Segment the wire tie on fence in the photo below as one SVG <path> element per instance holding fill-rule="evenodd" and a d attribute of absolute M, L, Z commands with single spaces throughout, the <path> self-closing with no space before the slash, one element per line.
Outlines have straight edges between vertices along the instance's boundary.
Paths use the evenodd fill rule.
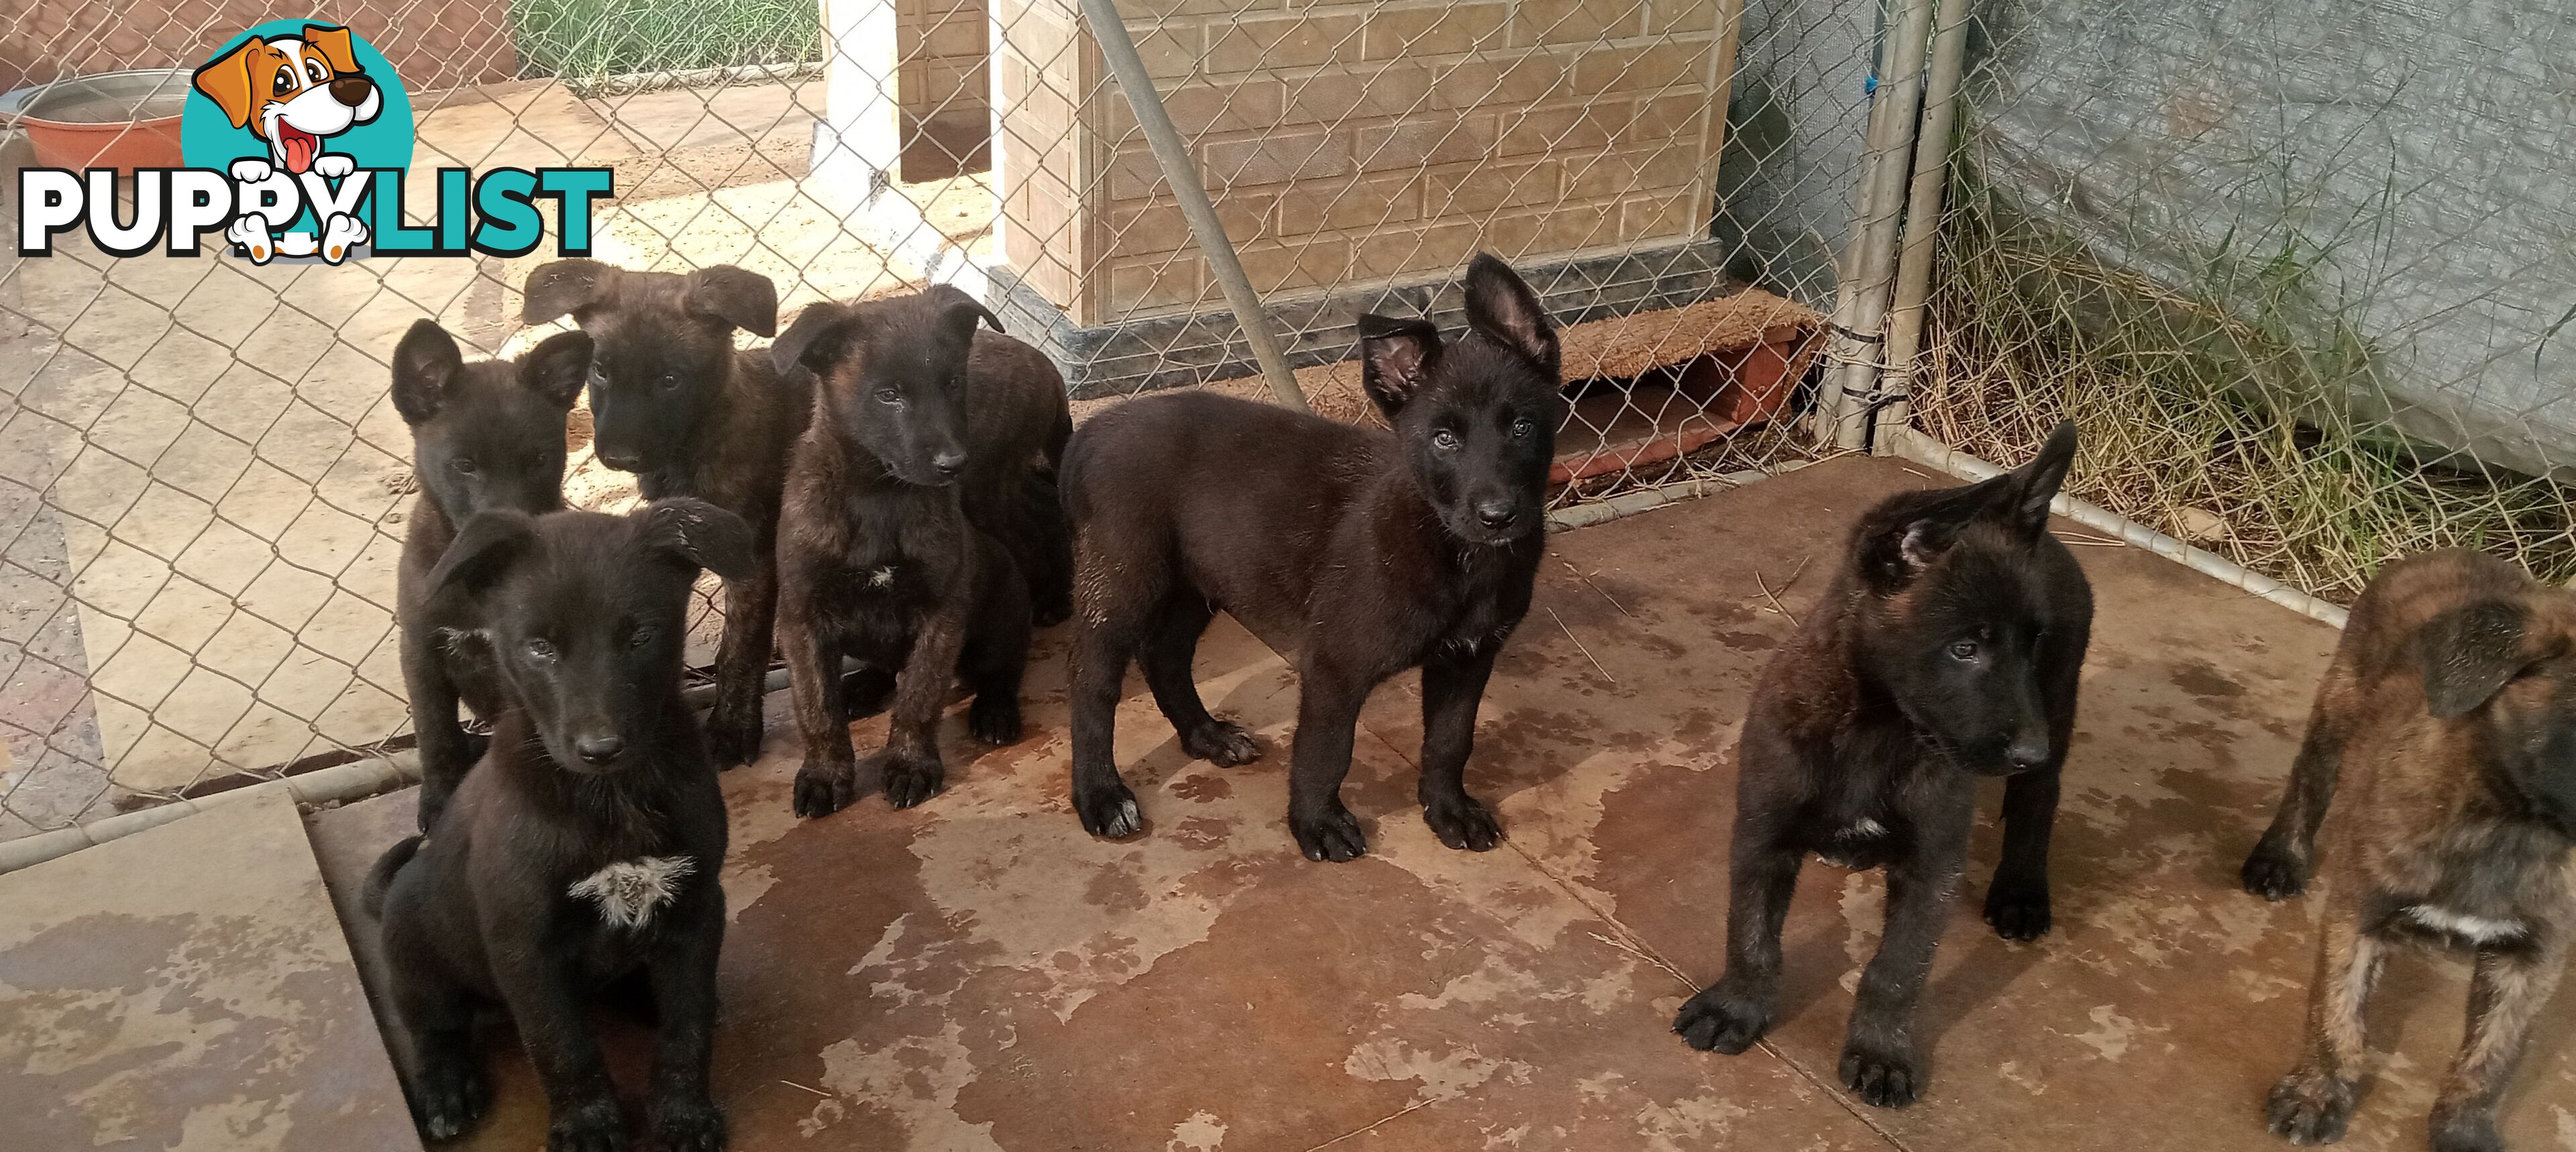
<path fill-rule="evenodd" d="M 1854 341 L 1871 344 L 1883 344 L 1886 338 L 1884 333 L 1863 333 L 1839 323 L 1828 320 L 1827 327 L 1836 334 Z"/>

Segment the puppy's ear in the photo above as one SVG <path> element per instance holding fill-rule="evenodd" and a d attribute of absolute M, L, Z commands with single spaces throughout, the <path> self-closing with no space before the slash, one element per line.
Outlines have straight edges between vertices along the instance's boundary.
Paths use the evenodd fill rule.
<path fill-rule="evenodd" d="M 2026 538 L 2035 538 L 2046 531 L 2050 505 L 2071 467 L 2077 445 L 2076 427 L 2071 420 L 2060 423 L 2030 462 L 1999 479 L 2010 481 L 1998 485 L 1990 511 Z"/>
<path fill-rule="evenodd" d="M 819 302 L 803 309 L 793 323 L 771 344 L 770 355 L 773 367 L 783 375 L 800 366 L 821 375 L 837 363 L 866 326 L 863 315 L 843 305 L 829 302 Z"/>
<path fill-rule="evenodd" d="M 1443 350 L 1436 326 L 1427 319 L 1398 319 L 1363 313 L 1356 323 L 1361 336 L 1364 391 L 1390 422 L 1438 364 Z"/>
<path fill-rule="evenodd" d="M 520 359 L 518 369 L 520 383 L 560 407 L 570 409 L 587 379 L 594 352 L 594 340 L 588 333 L 576 330 L 550 336 Z"/>
<path fill-rule="evenodd" d="M 455 339 L 432 319 L 417 320 L 398 344 L 393 356 L 391 395 L 396 408 L 407 424 L 416 426 L 434 416 L 462 371 L 463 359 Z"/>
<path fill-rule="evenodd" d="M 346 27 L 306 24 L 301 35 L 309 46 L 318 49 L 337 75 L 361 75 L 362 70 L 354 55 L 351 33 Z"/>
<path fill-rule="evenodd" d="M 529 275 L 523 286 L 523 322 L 529 324 L 547 323 L 568 314 L 576 314 L 602 301 L 612 289 L 621 270 L 597 260 L 575 258 L 553 261 L 539 267 Z"/>
<path fill-rule="evenodd" d="M 1471 261 L 1463 287 L 1469 328 L 1524 356 L 1555 382 L 1560 373 L 1560 346 L 1554 327 L 1536 293 L 1503 261 L 1488 253 L 1480 253 Z"/>
<path fill-rule="evenodd" d="M 1864 583 L 1875 593 L 1886 596 L 1907 588 L 1955 545 L 1963 528 L 1992 500 L 1991 486 L 2003 478 L 1978 485 L 1910 494 L 1892 506 L 1873 513 L 1860 530 L 1856 560 Z"/>
<path fill-rule="evenodd" d="M 199 67 L 193 74 L 193 86 L 220 106 L 234 127 L 246 127 L 250 125 L 254 108 L 254 93 L 261 90 L 249 73 L 250 63 L 266 49 L 264 39 L 253 35 L 231 50 Z"/>
<path fill-rule="evenodd" d="M 705 568 L 728 580 L 741 580 L 750 574 L 756 561 L 752 530 L 739 516 L 699 499 L 680 497 L 655 501 L 633 515 L 640 519 L 643 544 L 693 568 Z"/>
<path fill-rule="evenodd" d="M 716 265 L 691 273 L 687 278 L 686 308 L 693 313 L 715 319 L 765 338 L 776 335 L 778 303 L 774 284 L 767 276 L 729 265 Z"/>
<path fill-rule="evenodd" d="M 427 586 L 435 596 L 460 591 L 470 594 L 483 591 L 536 542 L 534 518 L 514 510 L 488 510 L 475 514 L 462 526 L 427 578 Z"/>
<path fill-rule="evenodd" d="M 2455 718 L 2476 710 L 2540 657 L 2529 642 L 2529 612 L 2524 605 L 2509 600 L 2483 599 L 2435 616 L 2418 629 L 2415 641 L 2428 710 L 2434 718 Z"/>
<path fill-rule="evenodd" d="M 967 330 L 970 337 L 972 327 L 979 319 L 997 332 L 1006 332 L 1001 321 L 987 306 L 954 285 L 938 284 L 925 290 L 924 296 L 940 307 L 946 320 L 951 326 Z"/>

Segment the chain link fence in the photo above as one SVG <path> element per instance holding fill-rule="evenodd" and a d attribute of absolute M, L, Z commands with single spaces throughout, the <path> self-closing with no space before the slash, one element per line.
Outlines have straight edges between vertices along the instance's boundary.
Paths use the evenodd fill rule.
<path fill-rule="evenodd" d="M 2551 581 L 2576 576 L 2566 472 L 2576 460 L 2576 359 L 2562 330 L 2576 314 L 2576 172 L 2566 148 L 2576 117 L 2576 29 L 2563 8 L 2489 2 L 2442 7 L 2240 0 L 2006 0 L 1977 8 L 1924 355 L 1910 381 L 1916 425 L 1940 441 L 2006 464 L 2025 458 L 2058 418 L 2074 418 L 2085 443 L 2069 492 L 2333 602 L 2349 603 L 2379 564 L 2415 549 L 2467 545 L 2511 557 Z"/>
<path fill-rule="evenodd" d="M 1875 0 L 1136 0 L 1121 11 L 1310 404 L 1330 418 L 1374 421 L 1357 388 L 1354 318 L 1363 311 L 1460 317 L 1451 279 L 1475 251 L 1495 251 L 1524 272 L 1565 325 L 1570 418 L 1558 436 L 1558 507 L 1814 457 L 1800 420 L 1821 362 L 1885 22 Z M 11 257 L 0 292 L 0 839 L 408 746 L 393 610 L 395 565 L 413 493 L 407 431 L 387 398 L 390 352 L 414 320 L 434 317 L 475 354 L 513 354 L 559 328 L 519 324 L 521 284 L 553 247 L 522 258 L 371 257 L 336 266 L 204 256 L 107 258 L 72 231 L 48 257 Z M 595 257 L 626 268 L 680 271 L 732 263 L 772 278 L 786 318 L 805 305 L 953 283 L 979 295 L 1064 369 L 1079 416 L 1140 392 L 1183 386 L 1264 394 L 1250 349 L 1079 8 L 1072 0 L 367 0 L 327 13 L 382 49 L 409 89 L 419 139 L 404 198 L 420 218 L 440 167 L 611 167 L 617 196 L 597 214 Z M 103 70 L 191 68 L 265 15 L 222 3 L 100 6 L 44 0 L 0 19 L 0 87 L 60 92 Z M 632 480 L 591 457 L 586 412 L 574 410 L 567 497 L 612 511 L 634 499 Z M 0 158 L 30 165 L 34 119 L 0 125 Z M 721 594 L 710 580 L 692 659 L 710 659 Z M 1926 399 L 1926 426 L 1952 427 L 1981 408 Z M 1942 364 L 1966 364 L 1963 337 L 1945 327 Z M 1954 395 L 1979 394 L 1957 366 Z"/>

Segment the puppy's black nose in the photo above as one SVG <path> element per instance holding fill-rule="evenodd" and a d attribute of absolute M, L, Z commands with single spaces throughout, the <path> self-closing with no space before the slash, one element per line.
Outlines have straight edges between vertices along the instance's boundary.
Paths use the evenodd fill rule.
<path fill-rule="evenodd" d="M 2049 759 L 2050 747 L 2045 737 L 2025 737 L 2016 740 L 2006 749 L 2005 756 L 2009 764 L 2018 771 L 2036 768 L 2044 764 Z"/>
<path fill-rule="evenodd" d="M 364 75 L 349 75 L 336 78 L 329 83 L 328 90 L 333 99 L 343 105 L 354 108 L 362 104 L 374 90 L 373 82 Z"/>
<path fill-rule="evenodd" d="M 934 455 L 931 461 L 933 468 L 944 477 L 953 477 L 959 474 L 966 465 L 968 458 L 964 450 L 947 450 Z"/>
<path fill-rule="evenodd" d="M 623 750 L 622 738 L 611 736 L 587 737 L 577 740 L 575 748 L 584 761 L 595 765 L 605 764 L 613 761 Z"/>
<path fill-rule="evenodd" d="M 612 469 L 631 472 L 637 470 L 640 463 L 640 457 L 628 454 L 614 454 L 602 451 L 598 457 L 601 462 Z"/>
<path fill-rule="evenodd" d="M 1519 510 L 1509 501 L 1492 500 L 1476 503 L 1474 510 L 1479 521 L 1489 529 L 1500 530 L 1510 527 L 1519 517 Z"/>

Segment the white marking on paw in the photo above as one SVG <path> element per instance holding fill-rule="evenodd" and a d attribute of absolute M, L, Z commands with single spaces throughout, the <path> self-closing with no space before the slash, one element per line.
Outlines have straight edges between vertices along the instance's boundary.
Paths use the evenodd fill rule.
<path fill-rule="evenodd" d="M 614 928 L 643 928 L 658 910 L 677 899 L 679 882 L 694 872 L 694 862 L 686 856 L 672 857 L 642 857 L 609 865 L 570 886 L 567 893 L 575 899 L 588 899 L 598 904 L 602 918 Z"/>
<path fill-rule="evenodd" d="M 872 586 L 881 588 L 890 586 L 895 578 L 895 572 L 892 565 L 877 567 L 870 572 L 869 581 Z"/>
<path fill-rule="evenodd" d="M 2402 913 L 2422 926 L 2464 938 L 2475 943 L 2485 943 L 2515 938 L 2524 935 L 2525 926 L 2518 922 L 2460 913 L 2429 905 L 2413 905 L 2404 909 Z"/>

